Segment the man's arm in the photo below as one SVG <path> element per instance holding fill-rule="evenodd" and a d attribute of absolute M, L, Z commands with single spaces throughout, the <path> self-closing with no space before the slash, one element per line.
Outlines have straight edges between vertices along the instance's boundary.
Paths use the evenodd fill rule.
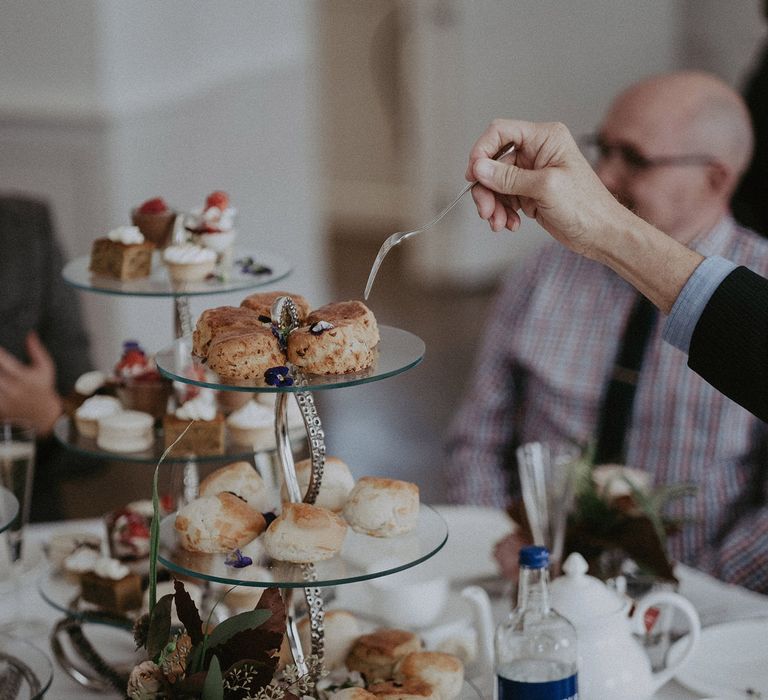
<path fill-rule="evenodd" d="M 479 214 L 496 232 L 505 227 L 514 231 L 520 226 L 520 211 L 537 220 L 554 238 L 577 253 L 606 264 L 639 290 L 665 313 L 669 312 L 703 260 L 701 255 L 686 248 L 633 214 L 614 199 L 585 160 L 567 129 L 561 124 L 545 124 L 508 120 L 495 120 L 471 149 L 466 177 L 479 183 L 472 191 Z M 768 395 L 766 336 L 768 310 L 763 299 L 768 281 L 758 278 L 743 279 L 741 273 L 733 279 L 729 276 L 707 304 L 701 318 L 689 319 L 694 329 L 689 365 L 718 389 L 767 421 L 765 406 Z M 507 142 L 518 145 L 516 151 L 502 162 L 492 160 L 492 155 Z"/>
<path fill-rule="evenodd" d="M 768 422 L 768 280 L 744 267 L 738 267 L 729 274 L 715 291 L 699 319 L 692 336 L 688 363 L 690 367 L 718 389 L 764 421 Z"/>

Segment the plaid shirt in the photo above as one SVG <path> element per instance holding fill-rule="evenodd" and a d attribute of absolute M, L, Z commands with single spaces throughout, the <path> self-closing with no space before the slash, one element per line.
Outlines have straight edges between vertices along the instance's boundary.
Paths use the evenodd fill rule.
<path fill-rule="evenodd" d="M 569 440 L 587 443 L 596 433 L 601 398 L 616 356 L 627 316 L 637 296 L 633 288 L 610 269 L 551 243 L 534 256 L 524 272 L 509 276 L 494 303 L 469 394 L 452 422 L 448 437 L 450 501 L 505 507 L 520 492 L 513 460 L 514 446 L 533 440 Z M 680 533 L 669 538 L 670 556 L 732 582 L 768 592 L 768 426 L 725 397 L 687 367 L 687 355 L 662 340 L 662 321 L 654 328 L 644 359 L 626 442 L 626 464 L 648 471 L 656 485 L 694 483 L 697 495 L 669 504 L 667 515 L 687 520 Z M 719 255 L 768 276 L 768 242 L 726 217 L 711 231 L 692 245 L 705 256 Z"/>

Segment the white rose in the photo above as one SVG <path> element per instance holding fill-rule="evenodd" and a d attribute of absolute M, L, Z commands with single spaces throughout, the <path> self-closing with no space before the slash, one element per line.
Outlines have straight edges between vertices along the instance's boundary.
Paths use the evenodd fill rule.
<path fill-rule="evenodd" d="M 592 478 L 598 494 L 605 500 L 611 501 L 621 497 L 630 496 L 636 491 L 647 495 L 650 491 L 650 476 L 647 472 L 634 468 L 621 465 L 609 465 L 596 466 L 592 471 Z"/>
<path fill-rule="evenodd" d="M 133 668 L 129 677 L 127 688 L 127 695 L 132 700 L 156 700 L 161 689 L 161 681 L 162 673 L 159 667 L 152 661 L 147 660 L 141 663 Z"/>

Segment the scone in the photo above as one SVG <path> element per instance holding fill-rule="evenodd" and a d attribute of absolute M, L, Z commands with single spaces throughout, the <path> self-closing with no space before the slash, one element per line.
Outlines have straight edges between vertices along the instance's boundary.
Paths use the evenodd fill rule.
<path fill-rule="evenodd" d="M 355 483 L 354 478 L 347 464 L 337 457 L 327 456 L 325 462 L 321 485 L 314 505 L 322 507 L 337 513 L 341 512 Z M 309 486 L 311 474 L 311 459 L 305 459 L 295 463 L 295 471 L 301 494 L 305 495 Z M 289 501 L 287 490 L 283 483 L 282 492 L 282 500 Z"/>
<path fill-rule="evenodd" d="M 328 510 L 313 505 L 301 503 L 285 503 L 281 514 L 271 523 L 264 536 L 263 541 L 266 550 L 270 557 L 277 560 L 295 563 L 311 563 L 331 558 L 341 550 L 348 526 L 342 518 Z"/>
<path fill-rule="evenodd" d="M 271 308 L 277 298 L 281 297 L 290 297 L 296 307 L 299 323 L 302 323 L 308 314 L 310 309 L 308 301 L 303 296 L 289 292 L 277 291 L 270 292 L 261 292 L 250 295 L 241 301 L 241 306 L 247 308 L 256 312 L 263 323 L 271 324 Z M 274 319 L 274 321 L 279 321 L 279 319 Z"/>
<path fill-rule="evenodd" d="M 324 613 L 324 659 L 326 667 L 330 670 L 342 667 L 354 643 L 361 634 L 359 622 L 355 615 L 345 610 L 329 610 Z M 302 647 L 306 654 L 311 647 L 310 624 L 309 619 L 305 617 L 298 622 L 297 626 Z"/>
<path fill-rule="evenodd" d="M 393 700 L 423 700 L 428 699 L 443 700 L 443 696 L 439 694 L 438 690 L 427 683 L 416 679 L 407 679 L 401 682 L 395 681 L 381 682 L 368 686 L 368 690 L 378 699 Z"/>
<path fill-rule="evenodd" d="M 235 495 L 224 492 L 214 496 L 199 497 L 181 508 L 176 515 L 175 524 L 181 546 L 188 551 L 208 553 L 220 553 L 229 552 L 246 544 L 262 533 L 267 525 L 264 516 Z"/>
<path fill-rule="evenodd" d="M 235 331 L 246 331 L 264 325 L 259 319 L 259 314 L 248 308 L 228 306 L 221 306 L 204 310 L 198 318 L 193 334 L 192 354 L 202 358 L 207 357 L 210 344 L 215 338 L 223 333 L 229 333 Z"/>
<path fill-rule="evenodd" d="M 443 700 L 453 700 L 461 694 L 464 678 L 464 668 L 462 662 L 455 656 L 441 652 L 429 651 L 411 652 L 400 660 L 395 668 L 394 679 L 402 682 L 408 679 L 415 679 L 427 683 L 436 689 Z"/>
<path fill-rule="evenodd" d="M 417 485 L 405 481 L 375 477 L 362 477 L 357 482 L 347 498 L 343 513 L 348 523 L 356 532 L 377 537 L 392 537 L 406 533 L 416 528 L 419 511 L 419 490 Z"/>
<path fill-rule="evenodd" d="M 209 368 L 218 374 L 220 378 L 246 380 L 254 380 L 263 379 L 265 373 L 269 368 L 284 365 L 284 358 L 278 340 L 266 325 L 248 331 L 224 333 L 210 344 L 207 356 Z"/>
<path fill-rule="evenodd" d="M 376 696 L 365 689 L 360 687 L 349 687 L 332 691 L 328 693 L 328 700 L 376 700 Z"/>
<path fill-rule="evenodd" d="M 224 492 L 228 492 L 242 499 L 252 508 L 260 512 L 264 512 L 272 509 L 267 488 L 262 478 L 253 466 L 245 461 L 238 461 L 215 470 L 202 480 L 199 486 L 199 496 L 214 496 Z"/>
<path fill-rule="evenodd" d="M 422 646 L 420 638 L 415 633 L 405 630 L 384 628 L 377 630 L 369 634 L 363 635 L 356 640 L 351 649 L 346 661 L 346 665 L 349 670 L 360 672 L 366 679 L 367 683 L 371 683 L 377 680 L 384 680 L 392 678 L 395 666 L 399 660 L 411 652 L 420 651 Z"/>
<path fill-rule="evenodd" d="M 340 374 L 362 370 L 372 365 L 375 359 L 375 348 L 379 341 L 379 333 L 374 314 L 360 301 L 347 301 L 327 305 L 310 313 L 306 320 L 305 325 L 293 331 L 288 337 L 287 352 L 288 360 L 310 374 Z"/>

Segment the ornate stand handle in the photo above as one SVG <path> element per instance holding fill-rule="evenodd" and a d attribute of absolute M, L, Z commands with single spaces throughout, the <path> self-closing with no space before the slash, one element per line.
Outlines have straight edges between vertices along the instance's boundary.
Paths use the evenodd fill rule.
<path fill-rule="evenodd" d="M 110 666 L 96 651 L 84 635 L 80 621 L 69 616 L 60 620 L 55 626 L 51 634 L 50 641 L 52 651 L 59 665 L 65 673 L 82 686 L 94 691 L 105 692 L 116 690 L 120 693 L 125 693 L 128 680 L 128 674 L 121 674 Z M 68 657 L 61 639 L 62 635 L 66 635 L 79 656 L 89 667 L 95 671 L 95 675 L 86 674 L 80 667 Z"/>
<path fill-rule="evenodd" d="M 322 426 L 311 392 L 298 392 L 294 394 L 301 411 L 311 452 L 311 479 L 306 494 L 301 493 L 295 471 L 295 464 L 288 434 L 287 401 L 291 400 L 288 393 L 279 393 L 275 405 L 275 431 L 278 454 L 290 502 L 314 504 L 322 482 L 326 450 Z M 321 589 L 317 587 L 304 587 L 304 593 L 309 615 L 311 639 L 311 652 L 318 660 L 322 669 L 324 658 L 324 610 Z M 308 669 L 295 624 L 295 609 L 292 592 L 289 588 L 283 595 L 288 611 L 287 631 L 289 643 L 297 668 L 301 674 L 306 674 Z M 289 297 L 280 297 L 274 303 L 271 312 L 273 322 L 277 319 L 278 335 L 285 337 L 298 323 L 297 309 Z M 303 564 L 302 571 L 304 581 L 311 582 L 318 578 L 313 564 Z M 301 377 L 294 376 L 301 384 Z"/>

